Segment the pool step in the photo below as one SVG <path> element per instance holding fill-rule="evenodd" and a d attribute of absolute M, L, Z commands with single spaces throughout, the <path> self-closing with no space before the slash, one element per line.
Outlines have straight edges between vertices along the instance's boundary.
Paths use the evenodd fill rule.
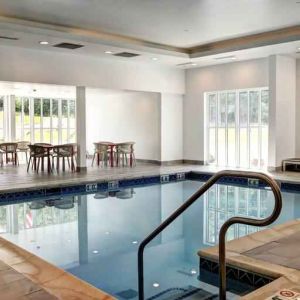
<path fill-rule="evenodd" d="M 191 300 L 211 300 L 218 299 L 218 295 L 214 294 L 211 293 L 202 289 L 194 287 L 195 286 L 186 286 L 188 287 L 178 288 L 171 288 L 164 291 L 147 299 L 148 300 L 184 300 L 182 299 Z"/>

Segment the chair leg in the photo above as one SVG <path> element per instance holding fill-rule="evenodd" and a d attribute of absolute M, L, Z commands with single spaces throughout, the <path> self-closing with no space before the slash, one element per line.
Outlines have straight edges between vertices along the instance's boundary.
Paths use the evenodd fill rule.
<path fill-rule="evenodd" d="M 63 173 L 65 170 L 65 157 L 63 157 L 62 160 L 63 160 L 62 165 Z"/>
<path fill-rule="evenodd" d="M 39 171 L 40 159 L 42 158 L 38 158 L 37 169 L 36 170 L 38 174 Z"/>
<path fill-rule="evenodd" d="M 69 170 L 70 168 L 70 157 L 67 157 L 67 159 Z"/>
<path fill-rule="evenodd" d="M 91 166 L 93 166 L 96 154 L 97 153 L 94 153 Z"/>
<path fill-rule="evenodd" d="M 25 154 L 26 158 L 26 163 L 28 163 L 28 154 L 26 150 Z"/>
<path fill-rule="evenodd" d="M 31 155 L 27 164 L 27 173 L 29 171 L 30 163 L 32 158 Z"/>

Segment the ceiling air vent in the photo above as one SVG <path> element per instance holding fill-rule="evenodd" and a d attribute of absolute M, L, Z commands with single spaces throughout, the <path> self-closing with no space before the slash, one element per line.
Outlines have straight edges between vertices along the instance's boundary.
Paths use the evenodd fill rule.
<path fill-rule="evenodd" d="M 0 36 L 0 39 L 11 40 L 19 40 L 19 38 L 13 37 L 4 36 Z"/>
<path fill-rule="evenodd" d="M 129 58 L 135 57 L 141 55 L 139 54 L 127 52 L 119 52 L 121 53 L 112 54 L 115 56 Z"/>
<path fill-rule="evenodd" d="M 72 50 L 77 49 L 85 46 L 82 46 L 84 45 L 69 43 L 60 43 L 53 46 L 54 47 L 68 49 Z"/>

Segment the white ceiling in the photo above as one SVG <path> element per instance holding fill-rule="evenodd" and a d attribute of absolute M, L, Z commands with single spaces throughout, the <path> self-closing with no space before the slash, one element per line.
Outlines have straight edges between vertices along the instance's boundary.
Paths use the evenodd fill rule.
<path fill-rule="evenodd" d="M 0 0 L 0 14 L 50 23 L 104 31 L 124 35 L 158 43 L 181 47 L 187 47 L 249 34 L 300 24 L 300 5 L 297 0 L 129 0 L 24 0 Z"/>

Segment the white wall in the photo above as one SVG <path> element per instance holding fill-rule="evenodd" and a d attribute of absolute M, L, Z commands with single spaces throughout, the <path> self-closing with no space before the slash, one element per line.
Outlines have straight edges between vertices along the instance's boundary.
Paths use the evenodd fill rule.
<path fill-rule="evenodd" d="M 184 71 L 179 69 L 160 66 L 157 64 L 138 63 L 133 60 L 127 60 L 123 61 L 110 59 L 102 59 L 90 56 L 85 56 L 71 53 L 62 53 L 21 48 L 0 46 L 0 81 L 28 82 L 92 87 L 114 89 L 124 89 L 140 91 L 162 92 L 183 94 L 185 89 L 184 75 Z"/>
<path fill-rule="evenodd" d="M 129 92 L 121 91 L 110 94 L 105 94 L 103 90 L 95 89 L 87 89 L 87 101 L 86 105 L 87 111 L 87 148 L 89 153 L 93 154 L 93 142 L 100 141 L 112 141 L 117 142 L 132 141 L 136 142 L 135 148 L 136 158 L 154 160 L 160 160 L 161 152 L 160 123 L 160 93 L 138 92 Z"/>
<path fill-rule="evenodd" d="M 259 59 L 247 61 L 231 63 L 207 67 L 192 69 L 186 71 L 186 94 L 184 99 L 183 128 L 184 159 L 197 160 L 204 161 L 204 93 L 210 91 L 237 89 L 268 86 L 268 59 Z"/>
<path fill-rule="evenodd" d="M 183 96 L 174 94 L 167 94 L 163 93 L 161 96 L 161 161 L 183 160 Z"/>
<path fill-rule="evenodd" d="M 296 59 L 288 56 L 276 55 L 270 57 L 269 68 L 270 73 L 269 76 L 270 104 L 269 125 L 269 167 L 273 168 L 280 167 L 283 159 L 294 157 L 296 149 L 296 136 L 295 132 L 296 128 Z"/>

